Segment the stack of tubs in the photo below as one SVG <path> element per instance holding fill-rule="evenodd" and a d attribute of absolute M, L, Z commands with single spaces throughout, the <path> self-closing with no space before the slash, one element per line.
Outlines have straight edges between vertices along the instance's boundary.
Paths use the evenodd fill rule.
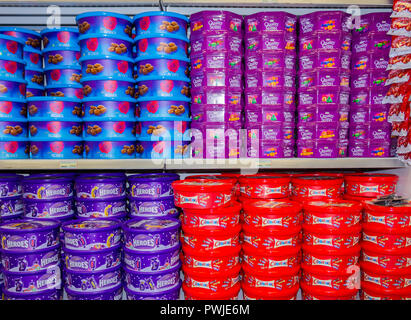
<path fill-rule="evenodd" d="M 138 103 L 137 114 L 137 157 L 145 159 L 164 159 L 185 158 L 190 156 L 189 145 L 191 139 L 189 133 L 190 120 L 189 115 L 190 89 L 187 29 L 188 18 L 178 13 L 161 12 L 145 12 L 134 17 L 134 24 L 136 31 L 135 43 L 136 47 L 136 67 L 137 77 L 136 96 Z"/>
<path fill-rule="evenodd" d="M 60 247 L 59 238 L 59 229 L 60 223 L 55 220 L 36 220 L 24 219 L 19 221 L 13 221 L 5 222 L 0 225 L 1 249 L 1 258 L 2 272 L 4 279 L 4 285 L 3 296 L 5 300 L 57 300 L 61 299 Z"/>
<path fill-rule="evenodd" d="M 65 291 L 69 300 L 121 300 L 122 296 L 121 250 L 122 238 L 121 222 L 117 219 L 111 219 L 107 218 L 103 219 L 84 218 L 63 223 L 62 227 L 64 235 L 63 259 L 64 265 Z"/>
<path fill-rule="evenodd" d="M 302 207 L 299 203 L 288 200 L 290 178 L 286 175 L 278 175 L 272 175 L 246 176 L 239 178 L 241 195 L 244 211 L 242 254 L 242 267 L 243 271 L 242 288 L 245 299 L 272 300 L 295 300 L 299 289 L 299 278 L 301 258 L 301 237 Z"/>
<path fill-rule="evenodd" d="M 190 36 L 191 46 L 190 58 L 191 62 L 192 88 L 192 135 L 194 139 L 192 146 L 192 153 L 194 158 L 240 158 L 240 130 L 243 124 L 243 63 L 243 20 L 242 16 L 226 11 L 202 11 L 191 15 L 190 20 L 191 32 Z"/>
<path fill-rule="evenodd" d="M 23 214 L 24 206 L 22 198 L 22 188 L 21 184 L 22 176 L 9 174 L 5 174 L 0 177 L 0 221 L 19 219 Z"/>
<path fill-rule="evenodd" d="M 234 179 L 191 179 L 173 182 L 173 186 L 176 206 L 183 208 L 182 240 L 184 281 L 183 288 L 186 300 L 237 300 L 240 289 L 240 268 L 239 257 L 241 248 L 239 238 L 241 227 L 239 223 L 239 217 L 241 206 L 238 202 L 232 201 L 234 193 Z"/>
<path fill-rule="evenodd" d="M 385 104 L 383 100 L 388 91 L 388 87 L 384 85 L 388 77 L 388 73 L 387 69 L 391 44 L 391 36 L 386 34 L 390 28 L 390 13 L 371 13 L 360 16 L 360 26 L 353 31 L 352 56 L 351 110 L 350 119 L 349 157 L 389 157 L 391 150 L 390 146 L 391 142 L 391 126 L 388 120 L 389 104 Z"/>
<path fill-rule="evenodd" d="M 323 201 L 308 201 L 304 203 L 303 240 L 302 276 L 301 281 L 302 295 L 304 300 L 356 300 L 359 288 L 359 275 L 360 269 L 359 264 L 360 252 L 361 224 L 362 204 L 354 201 L 340 200 L 327 200 Z"/>
<path fill-rule="evenodd" d="M 300 16 L 300 31 L 299 35 L 300 39 L 298 106 L 298 128 L 297 157 L 326 158 L 334 158 L 347 156 L 349 121 L 348 123 L 350 83 L 351 39 L 351 32 L 348 26 L 349 15 L 343 12 L 332 11 L 328 12 L 316 12 Z"/>
<path fill-rule="evenodd" d="M 30 154 L 32 159 L 80 159 L 83 155 L 82 130 L 82 122 L 81 95 L 74 95 L 73 90 L 79 90 L 80 85 L 81 71 L 77 60 L 79 51 L 77 41 L 79 32 L 73 28 L 61 28 L 59 29 L 45 29 L 41 32 L 44 47 L 43 51 L 45 67 L 44 71 L 47 84 L 46 89 L 47 97 L 37 96 L 28 98 L 29 131 L 30 143 Z"/>
<path fill-rule="evenodd" d="M 26 91 L 26 82 L 24 78 L 26 63 L 23 59 L 24 42 L 11 36 L 0 34 L 0 46 L 2 55 L 0 61 L 0 157 L 3 159 L 27 159 L 29 151 L 28 148 L 27 118 Z"/>
<path fill-rule="evenodd" d="M 89 159 L 130 159 L 135 158 L 135 109 L 133 69 L 132 50 L 132 21 L 128 16 L 107 12 L 87 12 L 76 17 L 78 28 L 80 33 L 79 42 L 81 54 L 80 62 L 83 76 L 81 80 L 84 95 L 83 108 L 85 113 L 84 122 L 85 157 Z"/>
<path fill-rule="evenodd" d="M 255 158 L 283 158 L 294 157 L 295 100 L 296 58 L 297 17 L 285 12 L 262 12 L 245 17 L 245 94 L 246 98 L 245 113 L 245 127 L 247 131 L 247 156 Z"/>

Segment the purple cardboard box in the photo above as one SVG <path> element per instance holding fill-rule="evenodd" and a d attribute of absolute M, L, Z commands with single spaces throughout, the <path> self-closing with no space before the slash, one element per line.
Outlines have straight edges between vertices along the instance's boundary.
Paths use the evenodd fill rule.
<path fill-rule="evenodd" d="M 287 106 L 285 107 L 295 106 L 295 91 L 290 89 L 286 90 L 286 89 L 281 90 L 273 88 L 261 88 L 260 90 L 252 89 L 246 89 L 244 93 L 246 106 L 258 105 Z"/>
<path fill-rule="evenodd" d="M 245 110 L 245 127 L 248 127 L 253 124 L 265 124 L 272 123 L 293 122 L 294 120 L 295 114 L 294 110 L 285 110 L 281 107 L 262 106 L 258 108 L 248 107 Z"/>
<path fill-rule="evenodd" d="M 212 11 L 206 10 L 195 13 L 190 16 L 191 38 L 196 38 L 201 37 L 210 33 L 219 32 L 224 32 L 235 35 L 242 36 L 243 26 L 243 20 L 242 16 L 229 11 Z"/>
<path fill-rule="evenodd" d="M 225 69 L 204 69 L 202 74 L 193 74 L 191 77 L 191 85 L 193 89 L 200 88 L 205 86 L 212 87 L 221 87 L 239 89 L 243 89 L 242 76 L 242 72 L 229 72 Z"/>
<path fill-rule="evenodd" d="M 235 72 L 239 73 L 242 72 L 242 55 L 228 55 L 224 53 L 220 53 L 216 52 L 218 53 L 208 54 L 201 53 L 198 55 L 191 55 L 191 75 L 204 73 L 208 69 L 218 69 L 222 68 L 226 69 L 228 73 Z"/>
<path fill-rule="evenodd" d="M 348 142 L 345 140 L 317 140 L 301 140 L 297 142 L 297 157 L 310 158 L 339 158 L 347 156 L 347 150 Z"/>
<path fill-rule="evenodd" d="M 291 72 L 286 72 L 286 70 L 279 70 L 277 71 L 250 72 L 245 74 L 245 87 L 248 89 L 271 88 L 289 88 L 287 89 L 295 88 L 295 74 Z"/>
<path fill-rule="evenodd" d="M 323 140 L 348 139 L 348 127 L 344 127 L 341 122 L 307 122 L 309 123 L 299 124 L 297 129 L 298 133 L 298 140 L 315 140 L 313 139 Z"/>
<path fill-rule="evenodd" d="M 200 104 L 191 106 L 192 123 L 241 123 L 242 119 L 242 113 L 241 115 L 242 107 L 240 106 L 235 106 L 213 105 Z"/>
<path fill-rule="evenodd" d="M 362 140 L 350 141 L 349 146 L 349 157 L 390 157 L 390 141 L 374 141 L 367 139 Z"/>
<path fill-rule="evenodd" d="M 191 40 L 191 49 L 190 56 L 196 56 L 200 54 L 226 53 L 233 55 L 241 56 L 243 53 L 242 37 L 236 35 L 234 36 L 230 34 L 220 34 L 216 33 L 207 35 L 200 39 L 195 39 Z"/>
<path fill-rule="evenodd" d="M 370 35 L 358 37 L 359 38 L 354 38 L 352 48 L 352 54 L 370 53 L 374 52 L 379 53 L 379 52 L 387 54 L 390 49 L 391 45 L 391 36 L 382 34 L 370 34 Z"/>
<path fill-rule="evenodd" d="M 257 143 L 256 147 L 251 141 L 247 147 L 247 157 L 252 158 L 289 158 L 294 157 L 294 140 L 257 140 L 256 139 Z"/>
<path fill-rule="evenodd" d="M 306 72 L 301 72 L 298 77 L 299 85 L 299 90 L 302 91 L 310 89 L 315 89 L 319 87 L 336 87 L 338 86 L 346 88 L 350 88 L 350 73 L 346 70 L 342 69 L 340 70 L 326 70 Z"/>
<path fill-rule="evenodd" d="M 383 100 L 387 93 L 390 87 L 372 87 L 370 88 L 365 88 L 355 89 L 351 90 L 351 94 L 350 98 L 352 107 L 357 107 L 370 105 L 373 106 L 382 106 L 386 105 Z"/>
<path fill-rule="evenodd" d="M 341 52 L 339 51 L 335 52 L 326 51 L 322 52 L 316 52 L 306 55 L 299 55 L 299 67 L 301 72 L 318 70 L 327 69 L 333 69 L 331 70 L 340 69 L 344 69 L 348 71 L 350 69 L 351 57 L 350 52 Z"/>
<path fill-rule="evenodd" d="M 353 54 L 351 64 L 352 69 L 353 73 L 358 72 L 362 73 L 365 71 L 385 71 L 389 64 L 389 58 L 387 54 L 382 52 L 377 52 L 369 53 L 365 52 L 367 53 Z"/>
<path fill-rule="evenodd" d="M 300 38 L 299 45 L 299 51 L 301 55 L 311 54 L 311 52 L 326 51 L 344 51 L 349 52 L 351 48 L 351 44 L 352 40 L 350 33 L 343 33 L 335 32 L 337 33 L 325 32 L 321 32 L 319 33 L 305 36 Z"/>
<path fill-rule="evenodd" d="M 248 35 L 255 33 L 285 33 L 296 34 L 297 20 L 297 16 L 286 12 L 276 11 L 274 12 L 260 12 L 246 16 L 244 19 L 245 29 L 245 34 Z"/>
<path fill-rule="evenodd" d="M 210 104 L 237 105 L 241 105 L 243 100 L 243 90 L 233 89 L 227 88 L 229 89 L 221 88 L 204 87 L 197 89 L 191 91 L 191 96 L 192 104 Z"/>
<path fill-rule="evenodd" d="M 348 119 L 350 107 L 342 105 L 335 108 L 330 108 L 327 106 L 319 106 L 305 107 L 300 107 L 298 110 L 298 123 L 301 124 L 315 122 L 348 122 L 349 118 Z"/>
<path fill-rule="evenodd" d="M 300 36 L 310 35 L 310 34 L 318 32 L 350 32 L 348 24 L 350 17 L 347 13 L 340 11 L 322 11 L 320 12 L 315 12 L 299 16 L 299 31 Z"/>
<path fill-rule="evenodd" d="M 315 104 L 320 105 L 327 105 L 331 106 L 340 105 L 345 105 L 349 104 L 349 100 L 350 92 L 348 88 L 342 88 L 338 86 L 333 87 L 320 87 L 316 90 L 312 90 L 300 91 L 298 94 L 299 106 L 310 106 Z"/>
<path fill-rule="evenodd" d="M 296 54 L 291 53 L 285 54 L 280 52 L 278 53 L 262 53 L 250 54 L 245 56 L 245 68 L 246 74 L 251 71 L 270 71 L 283 70 L 289 72 L 294 72 L 296 69 Z"/>
<path fill-rule="evenodd" d="M 261 34 L 257 35 L 254 35 L 244 38 L 245 54 L 247 55 L 255 53 L 278 53 L 282 52 L 284 54 L 288 53 L 293 54 L 296 49 L 296 36 L 289 34 Z"/>

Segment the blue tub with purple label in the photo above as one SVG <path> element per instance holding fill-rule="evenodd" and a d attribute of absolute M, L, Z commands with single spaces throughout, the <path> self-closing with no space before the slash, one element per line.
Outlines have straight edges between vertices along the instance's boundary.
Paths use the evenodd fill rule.
<path fill-rule="evenodd" d="M 30 158 L 35 159 L 82 159 L 83 157 L 84 148 L 83 141 L 79 139 L 75 141 L 71 140 L 57 140 L 54 138 L 40 139 L 30 138 Z"/>
<path fill-rule="evenodd" d="M 126 181 L 125 177 L 119 176 L 112 176 L 108 175 L 102 176 L 96 176 L 91 174 L 89 175 L 76 178 L 74 187 L 78 199 L 110 199 L 114 198 L 118 199 L 125 196 L 126 188 Z M 124 199 L 121 200 L 125 201 Z"/>
<path fill-rule="evenodd" d="M 47 96 L 56 97 L 63 97 L 72 98 L 83 99 L 84 96 L 83 91 L 83 86 L 80 84 L 67 84 L 65 85 L 47 85 L 45 88 L 46 94 Z"/>
<path fill-rule="evenodd" d="M 45 118 L 59 120 L 74 119 L 78 118 L 78 122 L 84 113 L 82 109 L 81 101 L 80 99 L 61 97 L 32 97 L 27 99 L 27 108 L 30 119 L 35 121 L 39 119 Z"/>
<path fill-rule="evenodd" d="M 85 76 L 92 76 L 113 77 L 119 79 L 128 79 L 133 78 L 133 70 L 134 64 L 133 59 L 125 57 L 113 57 L 102 55 L 103 56 L 86 57 L 82 57 L 79 61 L 82 66 L 82 74 Z"/>
<path fill-rule="evenodd" d="M 129 197 L 130 216 L 132 217 L 145 219 L 150 218 L 160 218 L 177 217 L 179 213 L 178 209 L 174 205 L 174 201 L 172 195 L 171 197 L 159 199 L 136 199 Z"/>
<path fill-rule="evenodd" d="M 111 137 L 110 141 L 104 140 L 85 140 L 84 142 L 85 158 L 90 159 L 132 159 L 136 157 L 136 145 L 135 138 L 131 139 L 127 141 L 121 140 L 116 140 Z"/>
<path fill-rule="evenodd" d="M 14 137 L 9 140 L 1 140 L 0 143 L 0 159 L 28 159 L 29 155 L 29 145 L 30 145 L 27 138 L 20 138 Z"/>
<path fill-rule="evenodd" d="M 181 140 L 185 141 L 190 139 L 190 133 L 189 129 L 190 123 L 190 119 L 180 119 L 183 121 L 168 121 L 161 118 L 154 119 L 146 121 L 146 119 L 140 118 L 136 125 L 137 139 L 140 140 L 148 140 L 153 141 L 164 140 L 168 141 Z"/>
<path fill-rule="evenodd" d="M 151 120 L 155 121 L 156 119 L 160 118 L 171 121 L 181 121 L 181 119 L 189 119 L 190 102 L 186 101 L 169 100 L 166 98 L 159 97 L 155 100 L 140 101 L 137 106 L 136 115 L 139 118 L 145 119 L 151 121 Z"/>
<path fill-rule="evenodd" d="M 5 119 L 2 121 L 0 121 L 0 140 L 6 140 L 11 141 L 15 139 L 13 138 L 27 138 L 27 120 L 18 121 L 6 120 Z"/>
<path fill-rule="evenodd" d="M 76 68 L 81 68 L 79 61 L 81 54 L 79 50 L 69 49 L 49 48 L 42 51 L 44 56 L 45 68 L 49 68 L 55 66 L 70 66 Z"/>
<path fill-rule="evenodd" d="M 177 59 L 186 59 L 188 56 L 188 40 L 186 37 L 163 35 L 143 35 L 137 37 L 134 39 L 137 51 L 137 58 L 154 58 Z"/>
<path fill-rule="evenodd" d="M 191 141 L 152 141 L 150 140 L 146 141 L 140 140 L 137 141 L 136 148 L 136 158 L 141 159 L 174 159 L 191 158 L 190 147 Z"/>
<path fill-rule="evenodd" d="M 0 98 L 0 119 L 3 120 L 26 121 L 27 119 L 27 111 L 26 100 L 17 99 L 13 98 Z"/>
<path fill-rule="evenodd" d="M 190 81 L 186 78 L 177 78 L 169 79 L 166 77 L 147 77 L 143 80 L 137 79 L 136 96 L 144 100 L 154 100 L 158 98 L 158 97 L 167 98 L 171 100 L 178 100 L 190 98 Z"/>
<path fill-rule="evenodd" d="M 76 200 L 77 215 L 82 218 L 88 218 L 86 217 L 97 218 L 116 218 L 120 217 L 121 218 L 127 215 L 127 206 L 125 197 L 120 197 L 103 199 L 87 198 L 82 198 L 78 197 Z"/>
<path fill-rule="evenodd" d="M 43 86 L 38 85 L 34 83 L 30 83 L 26 88 L 26 96 L 27 98 L 32 97 L 40 97 L 45 96 L 45 87 Z"/>
<path fill-rule="evenodd" d="M 143 80 L 147 78 L 154 77 L 166 77 L 171 79 L 176 78 L 187 78 L 189 75 L 189 71 L 190 59 L 187 58 L 183 59 L 172 59 L 152 58 L 138 58 L 135 60 L 136 68 L 138 75 L 138 80 Z"/>
<path fill-rule="evenodd" d="M 2 34 L 0 34 L 0 43 L 1 57 L 4 59 L 19 59 L 19 60 L 23 59 L 23 49 L 25 45 L 25 42 L 21 39 Z"/>
<path fill-rule="evenodd" d="M 71 84 L 79 84 L 82 77 L 81 69 L 73 66 L 52 66 L 44 69 L 44 74 L 45 72 L 47 86 L 59 86 Z"/>
<path fill-rule="evenodd" d="M 133 29 L 132 19 L 126 15 L 121 14 L 112 12 L 97 11 L 95 12 L 88 12 L 80 14 L 76 17 L 76 21 L 80 34 L 84 35 L 93 34 L 104 34 L 116 36 L 132 37 L 132 27 Z"/>
<path fill-rule="evenodd" d="M 25 71 L 25 76 L 24 78 L 27 82 L 29 87 L 30 84 L 31 85 L 37 86 L 44 87 L 44 76 L 43 69 L 41 68 L 26 68 Z"/>
<path fill-rule="evenodd" d="M 52 199 L 48 200 L 38 199 L 24 199 L 24 215 L 26 218 L 45 219 L 64 219 L 74 215 L 74 204 L 72 199 L 67 199 L 63 198 L 61 199 Z"/>
<path fill-rule="evenodd" d="M 27 63 L 26 67 L 29 68 L 42 68 L 43 66 L 42 52 L 41 51 L 28 46 L 25 46 L 23 52 L 23 60 Z"/>
<path fill-rule="evenodd" d="M 67 299 L 70 300 L 85 300 L 83 301 L 92 300 L 97 300 L 108 301 L 115 300 L 113 301 L 122 300 L 123 291 L 123 287 L 121 283 L 115 287 L 116 288 L 99 291 L 98 293 L 90 292 L 78 292 L 68 289 L 70 288 L 65 287 L 65 291 L 67 295 Z"/>
<path fill-rule="evenodd" d="M 24 60 L 15 58 L 11 58 L 0 56 L 0 77 L 11 80 L 23 80 L 24 78 L 26 62 Z"/>
<path fill-rule="evenodd" d="M 137 36 L 158 34 L 175 35 L 183 37 L 187 37 L 187 29 L 189 20 L 186 16 L 174 12 L 158 11 L 151 11 L 147 12 L 143 12 L 133 17 L 133 23 L 135 27 Z"/>
<path fill-rule="evenodd" d="M 128 99 L 135 97 L 135 81 L 133 78 L 125 79 L 109 77 L 97 76 L 86 76 L 80 81 L 83 86 L 83 93 L 86 98 L 96 98 L 101 99 L 102 97 L 115 98 L 121 99 L 124 98 Z"/>
<path fill-rule="evenodd" d="M 28 82 L 23 79 L 16 79 L 12 80 L 4 77 L 0 77 L 0 98 L 6 98 L 25 99 L 26 97 L 26 89 L 27 83 Z"/>
<path fill-rule="evenodd" d="M 48 121 L 47 118 L 39 118 L 33 119 L 29 118 L 29 138 L 35 138 L 38 140 L 43 139 L 47 139 L 51 138 L 58 139 L 76 141 L 81 141 L 82 139 L 83 124 L 80 120 L 73 117 L 65 119 L 65 121 Z"/>
<path fill-rule="evenodd" d="M 86 35 L 81 35 L 79 38 L 80 52 L 81 50 L 81 57 L 87 57 L 91 58 L 99 56 L 107 56 L 115 58 L 120 58 L 124 57 L 129 58 L 133 58 L 132 49 L 133 44 L 133 40 L 130 38 L 111 35 L 99 34 L 88 34 Z"/>
<path fill-rule="evenodd" d="M 52 48 L 55 49 L 66 49 L 71 48 L 69 49 L 79 50 L 78 42 L 79 32 L 77 28 L 69 27 L 61 27 L 59 28 L 49 28 L 43 29 L 40 33 L 43 43 L 43 48 L 48 49 Z"/>
<path fill-rule="evenodd" d="M 176 286 L 172 288 L 161 292 L 162 293 L 141 292 L 137 292 L 133 291 L 126 287 L 124 288 L 126 295 L 126 299 L 129 300 L 178 300 L 180 295 L 180 290 L 182 282 L 181 279 L 180 281 L 177 286 Z"/>
<path fill-rule="evenodd" d="M 111 98 L 101 97 L 100 99 L 96 98 L 86 98 L 82 100 L 84 111 L 84 120 L 89 120 L 93 121 L 114 118 L 124 120 L 129 120 L 134 118 L 136 111 L 136 100 L 131 98 Z"/>
<path fill-rule="evenodd" d="M 85 140 L 110 140 L 111 138 L 127 140 L 133 140 L 135 137 L 136 126 L 134 121 L 131 118 L 131 121 L 126 121 L 122 119 L 109 118 L 102 120 L 84 120 L 84 136 Z"/>
<path fill-rule="evenodd" d="M 28 28 L 12 27 L 0 27 L 0 34 L 2 34 L 17 38 L 24 41 L 26 45 L 34 48 L 40 50 L 41 48 L 41 37 L 39 33 L 33 30 L 27 29 Z"/>

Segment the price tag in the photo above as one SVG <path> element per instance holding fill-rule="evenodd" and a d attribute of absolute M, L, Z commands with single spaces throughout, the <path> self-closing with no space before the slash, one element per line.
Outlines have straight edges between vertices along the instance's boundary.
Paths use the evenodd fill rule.
<path fill-rule="evenodd" d="M 59 167 L 62 168 L 77 168 L 77 161 L 60 161 Z"/>

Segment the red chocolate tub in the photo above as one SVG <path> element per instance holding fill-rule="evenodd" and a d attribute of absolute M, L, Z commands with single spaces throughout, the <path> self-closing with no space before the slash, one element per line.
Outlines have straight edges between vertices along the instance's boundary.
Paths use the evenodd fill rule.
<path fill-rule="evenodd" d="M 238 300 L 238 296 L 241 287 L 239 282 L 233 287 L 225 292 L 212 292 L 204 293 L 200 292 L 197 290 L 189 287 L 184 283 L 183 282 L 182 288 L 185 296 L 185 300 Z"/>
<path fill-rule="evenodd" d="M 301 201 L 312 200 L 316 200 L 337 199 L 341 197 L 342 186 L 344 181 L 342 177 L 331 175 L 323 175 L 319 176 L 307 175 L 302 176 L 296 175 L 291 179 L 292 195 L 292 199 Z"/>
<path fill-rule="evenodd" d="M 289 175 L 283 174 L 276 174 L 274 175 L 259 175 L 240 177 L 239 181 L 240 185 L 240 190 L 241 196 L 249 198 L 266 199 L 288 198 L 289 192 L 290 179 Z"/>
<path fill-rule="evenodd" d="M 294 288 L 287 290 L 283 290 L 279 292 L 266 292 L 268 291 L 264 289 L 266 288 L 260 289 L 254 288 L 247 285 L 243 283 L 242 286 L 244 298 L 244 300 L 296 300 L 298 291 L 299 291 L 299 287 L 297 286 Z"/>
<path fill-rule="evenodd" d="M 396 188 L 396 184 L 398 181 L 398 176 L 392 174 L 358 173 L 352 173 L 344 176 L 345 182 L 345 188 L 346 194 L 351 196 L 372 197 L 386 196 L 395 193 Z"/>

